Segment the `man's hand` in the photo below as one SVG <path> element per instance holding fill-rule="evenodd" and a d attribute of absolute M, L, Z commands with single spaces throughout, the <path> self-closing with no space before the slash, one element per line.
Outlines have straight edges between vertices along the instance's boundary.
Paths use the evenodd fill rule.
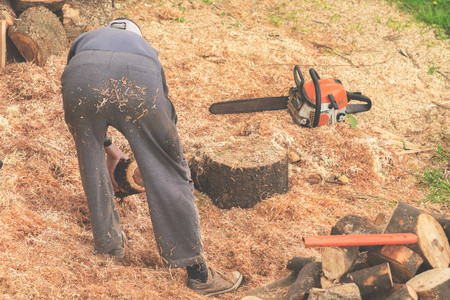
<path fill-rule="evenodd" d="M 114 171 L 120 159 L 128 159 L 128 156 L 121 151 L 118 147 L 113 144 L 109 145 L 111 146 L 105 147 L 106 156 L 106 161 L 107 167 L 111 181 L 113 186 L 114 192 L 118 192 L 119 191 L 119 187 L 114 177 Z"/>

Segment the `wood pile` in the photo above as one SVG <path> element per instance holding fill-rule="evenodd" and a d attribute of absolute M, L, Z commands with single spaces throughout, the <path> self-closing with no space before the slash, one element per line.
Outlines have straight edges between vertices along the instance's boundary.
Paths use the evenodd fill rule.
<path fill-rule="evenodd" d="M 8 60 L 15 59 L 13 50 L 17 50 L 25 60 L 42 66 L 46 63 L 49 56 L 56 55 L 66 51 L 68 46 L 79 34 L 97 27 L 106 25 L 112 18 L 113 0 L 0 0 L 0 43 L 1 47 L 0 58 L 0 64 L 3 68 Z"/>
<path fill-rule="evenodd" d="M 353 215 L 348 215 L 339 220 L 331 230 L 330 238 L 342 237 L 355 240 L 359 246 L 330 246 L 323 249 L 320 257 L 294 257 L 289 260 L 286 267 L 292 273 L 284 278 L 249 291 L 244 299 L 296 299 L 319 300 L 352 299 L 383 300 L 409 299 L 414 300 L 448 299 L 450 292 L 450 257 L 449 234 L 450 215 L 440 215 L 425 212 L 400 201 L 384 227 L 365 218 Z M 416 236 L 414 242 L 402 244 L 386 242 L 381 243 L 359 240 L 361 236 L 388 236 L 401 233 Z M 349 235 L 354 235 L 351 239 Z"/>

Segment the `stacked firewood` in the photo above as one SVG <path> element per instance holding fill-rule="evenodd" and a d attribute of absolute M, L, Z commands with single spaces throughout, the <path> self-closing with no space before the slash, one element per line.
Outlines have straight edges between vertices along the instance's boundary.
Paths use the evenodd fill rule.
<path fill-rule="evenodd" d="M 441 215 L 428 213 L 400 201 L 384 227 L 359 216 L 349 215 L 339 220 L 332 229 L 330 237 L 337 235 L 346 236 L 350 235 L 371 237 L 369 235 L 386 237 L 395 234 L 405 233 L 417 236 L 417 242 L 405 244 L 392 244 L 388 242 L 374 246 L 330 246 L 323 249 L 320 258 L 312 257 L 294 257 L 287 262 L 287 269 L 293 272 L 284 278 L 249 291 L 244 299 L 290 299 L 327 300 L 345 299 L 394 300 L 398 299 L 407 300 L 450 299 L 450 248 L 449 244 L 450 234 L 450 215 Z"/>
<path fill-rule="evenodd" d="M 44 65 L 50 55 L 57 55 L 67 50 L 67 46 L 81 33 L 99 26 L 103 26 L 111 20 L 112 16 L 113 0 L 0 0 L 0 24 L 2 24 L 2 31 L 0 32 L 1 40 L 11 44 L 8 49 L 14 47 L 26 61 L 32 62 L 40 66 Z M 1 58 L 3 66 L 6 59 L 6 53 L 2 51 Z"/>

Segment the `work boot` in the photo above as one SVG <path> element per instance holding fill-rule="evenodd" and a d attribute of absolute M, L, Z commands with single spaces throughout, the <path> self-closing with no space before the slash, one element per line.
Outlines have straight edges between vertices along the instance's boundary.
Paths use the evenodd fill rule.
<path fill-rule="evenodd" d="M 211 268 L 209 268 L 209 275 L 206 284 L 196 279 L 188 278 L 187 282 L 187 286 L 198 294 L 206 296 L 212 296 L 235 291 L 240 285 L 242 283 L 243 277 L 240 272 L 234 271 L 227 276 L 219 273 Z"/>
<path fill-rule="evenodd" d="M 117 262 L 122 262 L 124 258 L 125 254 L 125 249 L 127 242 L 127 238 L 124 232 L 122 230 L 122 242 L 113 249 L 107 254 L 111 255 Z"/>

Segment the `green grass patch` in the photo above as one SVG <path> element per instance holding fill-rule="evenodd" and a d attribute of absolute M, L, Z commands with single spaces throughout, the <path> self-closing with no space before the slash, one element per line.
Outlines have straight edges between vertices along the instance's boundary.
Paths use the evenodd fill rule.
<path fill-rule="evenodd" d="M 400 9 L 409 13 L 414 16 L 417 20 L 422 21 L 430 25 L 434 25 L 440 31 L 441 35 L 446 35 L 447 39 L 450 33 L 450 0 L 388 0 L 389 3 L 395 3 Z"/>
<path fill-rule="evenodd" d="M 437 163 L 437 167 L 432 169 L 427 170 L 419 177 L 421 181 L 423 188 L 427 191 L 427 195 L 426 200 L 437 203 L 443 203 L 450 204 L 450 181 L 445 179 L 444 178 L 444 169 L 446 165 L 450 163 L 450 151 L 444 151 L 439 145 L 436 151 Z"/>

